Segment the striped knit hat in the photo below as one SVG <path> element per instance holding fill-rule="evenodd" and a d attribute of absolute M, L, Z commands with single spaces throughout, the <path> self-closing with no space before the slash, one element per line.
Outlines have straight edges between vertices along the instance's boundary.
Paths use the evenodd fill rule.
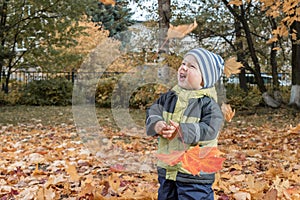
<path fill-rule="evenodd" d="M 188 55 L 193 55 L 196 59 L 200 68 L 203 78 L 204 84 L 203 88 L 208 88 L 214 86 L 214 85 L 218 80 L 221 76 L 224 69 L 224 61 L 222 57 L 207 50 L 202 48 L 196 48 L 198 49 L 193 49 L 186 53 L 184 57 Z"/>

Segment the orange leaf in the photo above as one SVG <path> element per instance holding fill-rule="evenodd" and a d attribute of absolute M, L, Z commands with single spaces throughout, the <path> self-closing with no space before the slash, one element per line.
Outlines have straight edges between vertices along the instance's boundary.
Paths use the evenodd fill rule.
<path fill-rule="evenodd" d="M 232 0 L 227 4 L 232 5 L 239 6 L 243 5 L 243 1 L 241 0 Z"/>
<path fill-rule="evenodd" d="M 227 104 L 223 103 L 221 107 L 221 109 L 225 118 L 226 121 L 229 122 L 230 122 L 235 114 L 235 110 L 232 110 L 231 106 L 229 105 L 231 104 Z"/>
<path fill-rule="evenodd" d="M 116 2 L 113 0 L 98 0 L 105 5 L 110 5 L 115 6 Z"/>
<path fill-rule="evenodd" d="M 167 164 L 171 166 L 173 166 L 180 162 L 184 153 L 186 152 L 184 151 L 173 151 L 172 153 L 168 154 L 156 154 L 156 157 Z"/>
<path fill-rule="evenodd" d="M 224 70 L 225 75 L 228 77 L 230 77 L 231 74 L 236 74 L 240 73 L 240 68 L 244 67 L 243 66 L 241 63 L 242 62 L 237 62 L 235 57 L 233 57 L 226 60 Z"/>
<path fill-rule="evenodd" d="M 196 28 L 198 24 L 197 24 L 196 20 L 193 21 L 195 22 L 191 24 L 187 24 L 176 26 L 174 26 L 170 24 L 170 26 L 168 30 L 167 37 L 167 39 L 176 38 L 182 38 L 184 37 L 191 32 Z"/>
<path fill-rule="evenodd" d="M 182 161 L 182 166 L 189 171 L 194 175 L 200 174 L 198 173 L 200 172 L 204 172 L 211 173 L 216 172 L 222 168 L 222 165 L 225 159 L 225 158 L 218 157 L 216 156 L 222 153 L 216 148 L 218 147 L 207 147 L 201 148 L 198 146 L 193 147 L 193 148 L 188 150 L 184 155 Z M 205 157 L 200 157 L 201 155 L 205 155 Z"/>
<path fill-rule="evenodd" d="M 198 175 L 200 171 L 210 173 L 215 172 L 221 169 L 222 167 L 223 162 L 226 158 L 216 157 L 222 154 L 217 148 L 218 147 L 205 147 L 201 148 L 198 146 L 196 146 L 186 151 L 173 151 L 172 153 L 168 154 L 157 154 L 156 156 L 162 161 L 171 166 L 175 165 L 181 161 L 182 163 L 182 167 L 189 171 L 190 172 L 194 175 Z"/>

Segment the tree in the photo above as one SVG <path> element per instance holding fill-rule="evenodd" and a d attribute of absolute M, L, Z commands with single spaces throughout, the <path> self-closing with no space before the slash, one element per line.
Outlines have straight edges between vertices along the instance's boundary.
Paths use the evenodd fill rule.
<path fill-rule="evenodd" d="M 280 23 L 274 31 L 273 29 L 273 36 L 272 40 L 277 41 L 279 37 L 286 37 L 290 36 L 292 43 L 292 48 L 291 46 L 292 52 L 291 60 L 292 70 L 292 84 L 290 100 L 289 104 L 294 105 L 300 108 L 300 17 L 299 19 L 300 13 L 300 5 L 298 0 L 285 1 L 277 0 L 276 1 L 260 0 L 264 5 L 263 9 L 266 10 L 266 14 L 271 17 L 275 19 L 283 15 L 283 17 L 280 21 Z"/>
<path fill-rule="evenodd" d="M 0 4 L 0 71 L 2 75 L 5 74 L 5 80 L 0 75 L 0 80 L 3 81 L 3 89 L 7 94 L 8 90 L 8 85 L 11 73 L 15 70 L 31 67 L 41 66 L 44 71 L 56 69 L 60 69 L 67 64 L 71 64 L 73 60 L 78 60 L 80 56 L 67 53 L 64 49 L 76 45 L 76 41 L 73 37 L 78 36 L 83 29 L 78 26 L 78 20 L 81 19 L 85 12 L 85 9 L 93 0 L 83 2 L 79 0 L 52 0 L 48 1 L 32 0 L 24 0 L 18 1 L 6 0 L 2 0 Z"/>
<path fill-rule="evenodd" d="M 109 30 L 109 37 L 111 37 L 115 35 L 120 32 L 127 30 L 128 26 L 132 25 L 133 24 L 133 20 L 131 18 L 132 15 L 131 10 L 128 6 L 128 2 L 124 1 L 118 1 L 117 0 L 116 5 L 107 4 L 106 6 L 103 2 L 98 2 L 97 7 L 95 6 L 89 8 L 87 12 L 87 14 L 92 17 L 91 18 L 92 22 L 96 22 L 100 29 Z"/>

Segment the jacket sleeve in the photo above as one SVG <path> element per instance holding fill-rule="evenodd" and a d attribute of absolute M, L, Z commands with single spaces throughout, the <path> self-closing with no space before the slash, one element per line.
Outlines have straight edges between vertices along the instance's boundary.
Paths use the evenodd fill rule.
<path fill-rule="evenodd" d="M 163 106 L 162 106 L 164 101 L 163 100 L 164 96 L 161 96 L 155 103 L 151 105 L 151 107 L 147 109 L 146 114 L 146 132 L 148 136 L 154 136 L 157 134 L 154 129 L 155 124 L 159 121 L 163 121 Z"/>
<path fill-rule="evenodd" d="M 220 108 L 220 107 L 215 101 L 208 97 L 203 97 L 201 101 L 202 110 L 199 123 L 180 123 L 180 127 L 183 134 L 184 142 L 188 144 L 196 144 L 199 142 L 204 141 L 208 141 L 216 139 L 223 124 L 224 120 L 223 114 Z"/>

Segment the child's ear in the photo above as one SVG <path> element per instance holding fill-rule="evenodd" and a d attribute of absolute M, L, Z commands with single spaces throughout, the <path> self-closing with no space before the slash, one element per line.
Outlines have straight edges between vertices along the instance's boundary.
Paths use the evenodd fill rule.
<path fill-rule="evenodd" d="M 205 86 L 204 85 L 204 81 L 202 80 L 200 84 L 201 87 Z"/>

